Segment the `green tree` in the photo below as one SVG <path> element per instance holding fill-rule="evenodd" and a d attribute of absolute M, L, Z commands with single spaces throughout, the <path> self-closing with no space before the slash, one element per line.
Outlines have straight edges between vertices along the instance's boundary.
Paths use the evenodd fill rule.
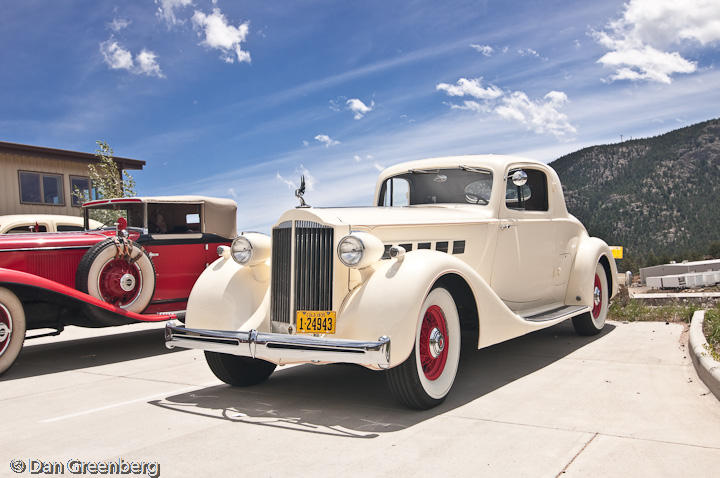
<path fill-rule="evenodd" d="M 720 258 L 720 241 L 714 241 L 710 243 L 708 250 L 708 254 L 713 258 Z"/>
<path fill-rule="evenodd" d="M 113 156 L 113 149 L 104 141 L 98 140 L 95 155 L 98 161 L 94 164 L 89 164 L 88 168 L 91 186 L 96 192 L 98 198 L 111 198 L 132 197 L 136 196 L 136 184 L 134 179 L 125 169 L 121 172 Z M 107 225 L 114 224 L 122 211 L 101 210 L 91 210 L 90 217 Z M 89 191 L 80 191 L 77 187 L 72 193 L 83 202 L 89 200 Z"/>

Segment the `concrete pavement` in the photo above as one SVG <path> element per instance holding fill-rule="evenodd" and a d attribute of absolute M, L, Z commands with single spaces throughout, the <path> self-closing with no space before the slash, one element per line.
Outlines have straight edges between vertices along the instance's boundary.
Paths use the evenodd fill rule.
<path fill-rule="evenodd" d="M 720 468 L 720 403 L 697 378 L 682 338 L 683 325 L 658 323 L 610 323 L 601 336 L 589 338 L 575 336 L 570 322 L 479 351 L 464 352 L 453 392 L 442 406 L 426 412 L 409 411 L 391 401 L 382 374 L 347 365 L 283 367 L 277 370 L 266 384 L 246 389 L 230 388 L 214 378 L 199 351 L 165 352 L 160 329 L 144 325 L 94 331 L 75 329 L 58 337 L 29 342 L 17 364 L 0 382 L 0 476 L 32 476 L 13 473 L 7 465 L 13 459 L 67 462 L 71 458 L 97 462 L 116 459 L 159 462 L 161 476 L 397 476 L 516 476 L 541 477 L 572 476 L 716 476 Z"/>

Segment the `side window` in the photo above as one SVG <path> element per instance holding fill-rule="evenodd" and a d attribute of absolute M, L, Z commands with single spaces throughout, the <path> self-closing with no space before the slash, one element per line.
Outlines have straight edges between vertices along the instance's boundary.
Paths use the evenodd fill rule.
<path fill-rule="evenodd" d="M 57 231 L 60 232 L 79 231 L 83 231 L 85 227 L 78 225 L 58 224 L 57 227 Z"/>
<path fill-rule="evenodd" d="M 531 211 L 548 211 L 548 206 L 547 179 L 545 173 L 539 170 L 527 169 L 523 169 L 527 175 L 527 182 L 522 186 L 516 186 L 513 182 L 511 176 L 518 169 L 514 169 L 509 171 L 506 181 L 506 207 L 509 209 Z"/>
<path fill-rule="evenodd" d="M 410 188 L 408 180 L 403 178 L 391 178 L 385 181 L 382 191 L 382 206 L 409 206 L 409 194 Z"/>
<path fill-rule="evenodd" d="M 154 234 L 180 234 L 201 233 L 201 205 L 197 204 L 183 204 L 161 203 L 154 204 L 150 203 L 148 206 L 148 225 L 149 233 Z"/>
<path fill-rule="evenodd" d="M 6 232 L 8 234 L 31 233 L 34 232 L 47 232 L 47 227 L 44 225 L 40 225 L 37 227 L 34 225 L 26 225 L 24 226 L 18 226 L 11 229 Z"/>

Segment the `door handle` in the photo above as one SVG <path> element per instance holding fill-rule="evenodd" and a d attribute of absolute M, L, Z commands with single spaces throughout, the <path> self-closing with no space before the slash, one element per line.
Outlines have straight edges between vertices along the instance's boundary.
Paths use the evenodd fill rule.
<path fill-rule="evenodd" d="M 515 225 L 516 224 L 510 223 L 502 223 L 500 227 L 501 230 L 505 230 L 509 229 Z"/>

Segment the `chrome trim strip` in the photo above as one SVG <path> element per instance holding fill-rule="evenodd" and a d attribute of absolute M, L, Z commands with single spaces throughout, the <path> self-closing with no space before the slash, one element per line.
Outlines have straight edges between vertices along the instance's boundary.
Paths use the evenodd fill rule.
<path fill-rule="evenodd" d="M 52 250 L 75 249 L 89 249 L 92 245 L 86 246 L 69 246 L 47 247 L 35 247 L 27 248 L 5 249 L 0 249 L 0 252 L 6 252 L 27 251 L 34 251 L 39 250 L 43 251 L 48 250 Z"/>
<path fill-rule="evenodd" d="M 259 332 L 255 330 L 245 332 L 191 329 L 171 320 L 165 327 L 165 337 L 166 347 L 170 349 L 177 347 L 181 348 L 198 349 L 260 359 L 279 364 L 302 362 L 321 362 L 350 363 L 369 366 L 374 366 L 384 369 L 389 368 L 390 354 L 390 338 L 386 336 L 381 337 L 376 341 L 363 341 L 309 336 Z"/>
<path fill-rule="evenodd" d="M 548 311 L 528 316 L 520 316 L 525 320 L 533 322 L 541 322 L 560 319 L 567 319 L 590 311 L 590 307 L 586 306 L 563 306 Z"/>

